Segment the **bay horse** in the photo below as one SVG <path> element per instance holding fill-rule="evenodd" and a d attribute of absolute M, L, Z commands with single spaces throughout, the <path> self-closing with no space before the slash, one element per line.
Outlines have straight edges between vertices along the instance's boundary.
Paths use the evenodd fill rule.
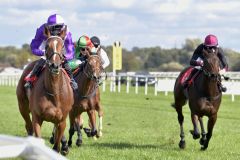
<path fill-rule="evenodd" d="M 102 124 L 103 110 L 100 101 L 99 81 L 101 78 L 104 70 L 101 63 L 101 59 L 98 51 L 95 55 L 91 55 L 89 50 L 86 55 L 87 57 L 86 62 L 83 66 L 83 67 L 82 71 L 78 72 L 74 76 L 75 79 L 78 84 L 79 88 L 77 92 L 75 92 L 74 97 L 74 102 L 73 107 L 69 114 L 70 122 L 69 136 L 68 145 L 71 146 L 72 144 L 72 137 L 76 129 L 78 137 L 76 144 L 78 146 L 82 145 L 81 123 L 81 115 L 83 112 L 87 112 L 89 118 L 91 129 L 91 130 L 88 134 L 89 138 L 96 135 L 101 136 L 102 134 Z M 95 111 L 99 112 L 98 113 L 99 119 L 99 125 L 98 130 L 97 132 L 96 125 L 96 116 Z"/>
<path fill-rule="evenodd" d="M 60 141 L 63 136 L 66 125 L 66 119 L 68 114 L 72 107 L 74 99 L 72 89 L 70 85 L 70 80 L 62 67 L 62 63 L 64 59 L 64 39 L 66 32 L 67 27 L 61 32 L 59 36 L 51 36 L 49 31 L 47 27 L 45 27 L 44 33 L 47 38 L 46 43 L 45 51 L 46 61 L 46 65 L 38 79 L 35 83 L 34 87 L 30 90 L 24 88 L 24 79 L 29 72 L 31 71 L 36 61 L 31 63 L 24 71 L 19 81 L 16 92 L 18 101 L 19 109 L 22 116 L 25 121 L 25 125 L 28 135 L 32 135 L 34 131 L 36 137 L 41 137 L 41 126 L 44 121 L 53 122 L 56 128 L 56 133 L 55 142 L 53 148 L 55 150 L 58 152 L 60 151 Z M 66 142 L 62 146 L 61 150 L 62 154 L 68 154 L 68 147 Z M 30 116 L 30 112 L 32 116 L 32 121 Z"/>
<path fill-rule="evenodd" d="M 201 132 L 201 138 L 199 142 L 202 150 L 207 150 L 210 139 L 211 139 L 214 126 L 217 119 L 217 114 L 221 103 L 222 93 L 219 88 L 219 83 L 221 80 L 221 75 L 219 74 L 220 64 L 219 58 L 217 57 L 217 53 L 208 52 L 204 49 L 202 53 L 204 58 L 203 61 L 203 67 L 198 71 L 197 76 L 186 90 L 181 83 L 185 73 L 189 70 L 190 66 L 182 71 L 176 80 L 174 88 L 174 103 L 171 105 L 175 108 L 178 115 L 178 120 L 180 127 L 180 139 L 179 146 L 181 149 L 185 148 L 185 144 L 183 124 L 184 118 L 182 111 L 182 108 L 186 103 L 188 99 L 188 101 L 191 113 L 191 117 L 193 125 L 193 130 L 190 131 L 194 139 L 200 138 L 200 134 L 198 128 L 198 121 L 200 122 Z M 205 131 L 202 119 L 203 116 L 208 116 L 207 133 Z"/>

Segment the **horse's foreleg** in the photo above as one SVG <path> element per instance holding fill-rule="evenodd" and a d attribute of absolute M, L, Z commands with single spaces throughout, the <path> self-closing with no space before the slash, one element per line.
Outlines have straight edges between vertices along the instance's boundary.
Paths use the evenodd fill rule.
<path fill-rule="evenodd" d="M 82 136 L 80 124 L 79 122 L 76 122 L 76 126 L 77 136 L 78 137 L 76 143 L 77 146 L 80 147 L 82 143 Z"/>
<path fill-rule="evenodd" d="M 202 118 L 203 117 L 199 117 L 199 120 L 201 128 L 201 134 L 202 136 L 199 142 L 202 146 L 205 142 L 206 140 L 206 134 L 203 123 Z"/>
<path fill-rule="evenodd" d="M 96 117 L 95 110 L 91 110 L 87 112 L 90 120 L 90 122 L 92 126 L 91 131 L 91 135 L 92 137 L 96 135 L 97 134 L 96 125 Z"/>
<path fill-rule="evenodd" d="M 61 145 L 62 143 L 61 152 L 64 156 L 65 155 L 68 153 L 68 147 L 66 137 L 63 135 L 61 139 Z"/>
<path fill-rule="evenodd" d="M 200 138 L 200 135 L 198 127 L 198 116 L 195 114 L 191 114 L 192 123 L 194 128 L 194 130 L 190 130 L 191 135 L 192 133 L 193 139 L 197 139 Z"/>
<path fill-rule="evenodd" d="M 54 143 L 55 136 L 56 128 L 54 125 L 52 132 L 52 136 L 51 136 L 49 141 L 51 144 L 55 144 Z"/>
<path fill-rule="evenodd" d="M 42 120 L 41 120 L 34 114 L 33 113 L 32 120 L 32 124 L 34 132 L 36 137 L 41 137 L 41 130 Z"/>
<path fill-rule="evenodd" d="M 182 149 L 186 148 L 185 147 L 185 138 L 184 140 L 185 136 L 183 127 L 184 117 L 182 113 L 182 106 L 176 106 L 176 110 L 178 114 L 178 120 L 180 127 L 180 137 L 181 139 L 179 143 L 179 147 Z"/>
<path fill-rule="evenodd" d="M 59 152 L 60 150 L 60 143 L 63 136 L 66 125 L 66 120 L 65 120 L 54 127 L 56 127 L 55 140 L 55 142 L 53 148 L 55 151 Z M 62 154 L 65 155 L 68 153 L 68 149 L 66 150 L 62 150 Z"/>
<path fill-rule="evenodd" d="M 217 118 L 217 114 L 212 115 L 210 118 L 209 116 L 208 125 L 208 131 L 206 137 L 207 139 L 201 148 L 203 150 L 207 149 L 208 147 L 209 142 L 212 136 L 213 128 L 215 124 Z"/>
<path fill-rule="evenodd" d="M 99 116 L 99 124 L 97 137 L 102 137 L 102 131 L 103 127 L 102 126 L 103 120 L 103 116 Z"/>
<path fill-rule="evenodd" d="M 98 112 L 99 121 L 98 130 L 97 137 L 101 137 L 102 136 L 103 122 L 103 112 L 102 107 L 99 103 L 98 105 L 97 109 L 98 108 L 97 112 Z"/>

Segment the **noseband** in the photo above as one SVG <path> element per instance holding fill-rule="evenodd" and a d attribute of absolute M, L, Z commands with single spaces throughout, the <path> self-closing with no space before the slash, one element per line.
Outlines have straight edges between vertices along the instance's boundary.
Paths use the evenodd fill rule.
<path fill-rule="evenodd" d="M 62 45 L 62 49 L 61 52 L 54 51 L 52 52 L 51 53 L 49 57 L 47 57 L 46 62 L 47 66 L 48 64 L 49 69 L 52 74 L 59 74 L 61 67 L 61 65 L 62 63 L 57 63 L 53 61 L 53 62 L 50 61 L 54 55 L 56 55 L 60 57 L 61 62 L 64 60 L 64 56 L 63 56 L 62 52 L 64 48 L 64 43 L 62 39 L 63 38 L 61 38 L 57 36 L 52 36 L 48 38 L 46 42 L 47 42 L 51 39 L 53 38 L 57 38 L 61 40 Z M 48 48 L 47 44 L 45 49 L 46 51 L 47 52 L 49 48 Z"/>

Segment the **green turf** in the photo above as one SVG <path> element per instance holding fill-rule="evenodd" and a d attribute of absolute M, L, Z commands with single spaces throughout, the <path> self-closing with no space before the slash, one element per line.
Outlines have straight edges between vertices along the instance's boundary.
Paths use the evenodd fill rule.
<path fill-rule="evenodd" d="M 83 136 L 83 145 L 79 148 L 74 144 L 69 153 L 66 157 L 72 160 L 76 159 L 99 160 L 147 160 L 151 159 L 162 160 L 170 160 L 174 159 L 185 160 L 221 160 L 240 159 L 240 97 L 235 97 L 235 102 L 231 102 L 230 96 L 224 96 L 219 112 L 217 122 L 214 129 L 212 138 L 210 142 L 209 147 L 206 151 L 201 151 L 198 140 L 193 140 L 189 131 L 192 127 L 188 106 L 184 106 L 184 111 L 185 121 L 184 126 L 186 142 L 186 149 L 182 150 L 178 148 L 179 136 L 179 127 L 177 119 L 177 115 L 174 109 L 170 105 L 173 99 L 172 93 L 167 96 L 161 93 L 154 97 L 153 88 L 149 88 L 149 95 L 144 95 L 143 88 L 140 88 L 138 96 L 134 92 L 134 88 L 130 88 L 130 93 L 126 94 L 124 86 L 121 93 L 110 93 L 108 87 L 105 92 L 101 92 L 101 102 L 104 107 L 103 132 L 103 137 L 97 140 L 91 138 L 87 138 L 85 134 Z M 5 134 L 21 136 L 26 136 L 23 120 L 18 110 L 14 87 L 0 87 L 0 95 L 1 99 L 0 104 L 0 133 Z M 52 124 L 44 121 L 42 129 L 42 134 L 48 146 L 53 147 L 47 142 L 51 132 Z M 204 118 L 205 128 L 207 118 Z M 87 119 L 85 114 L 84 118 L 86 123 Z M 77 137 L 74 136 L 74 143 Z M 67 135 L 68 126 L 65 134 Z"/>

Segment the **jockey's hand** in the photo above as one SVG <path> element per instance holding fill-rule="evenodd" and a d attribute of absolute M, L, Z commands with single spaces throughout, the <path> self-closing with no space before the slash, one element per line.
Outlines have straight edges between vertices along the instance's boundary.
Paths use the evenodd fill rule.
<path fill-rule="evenodd" d="M 226 68 L 223 68 L 223 69 L 218 72 L 221 74 L 221 75 L 225 73 L 226 72 Z"/>
<path fill-rule="evenodd" d="M 200 61 L 196 61 L 197 65 L 197 66 L 201 66 L 202 68 L 203 64 L 203 61 L 201 59 Z"/>

